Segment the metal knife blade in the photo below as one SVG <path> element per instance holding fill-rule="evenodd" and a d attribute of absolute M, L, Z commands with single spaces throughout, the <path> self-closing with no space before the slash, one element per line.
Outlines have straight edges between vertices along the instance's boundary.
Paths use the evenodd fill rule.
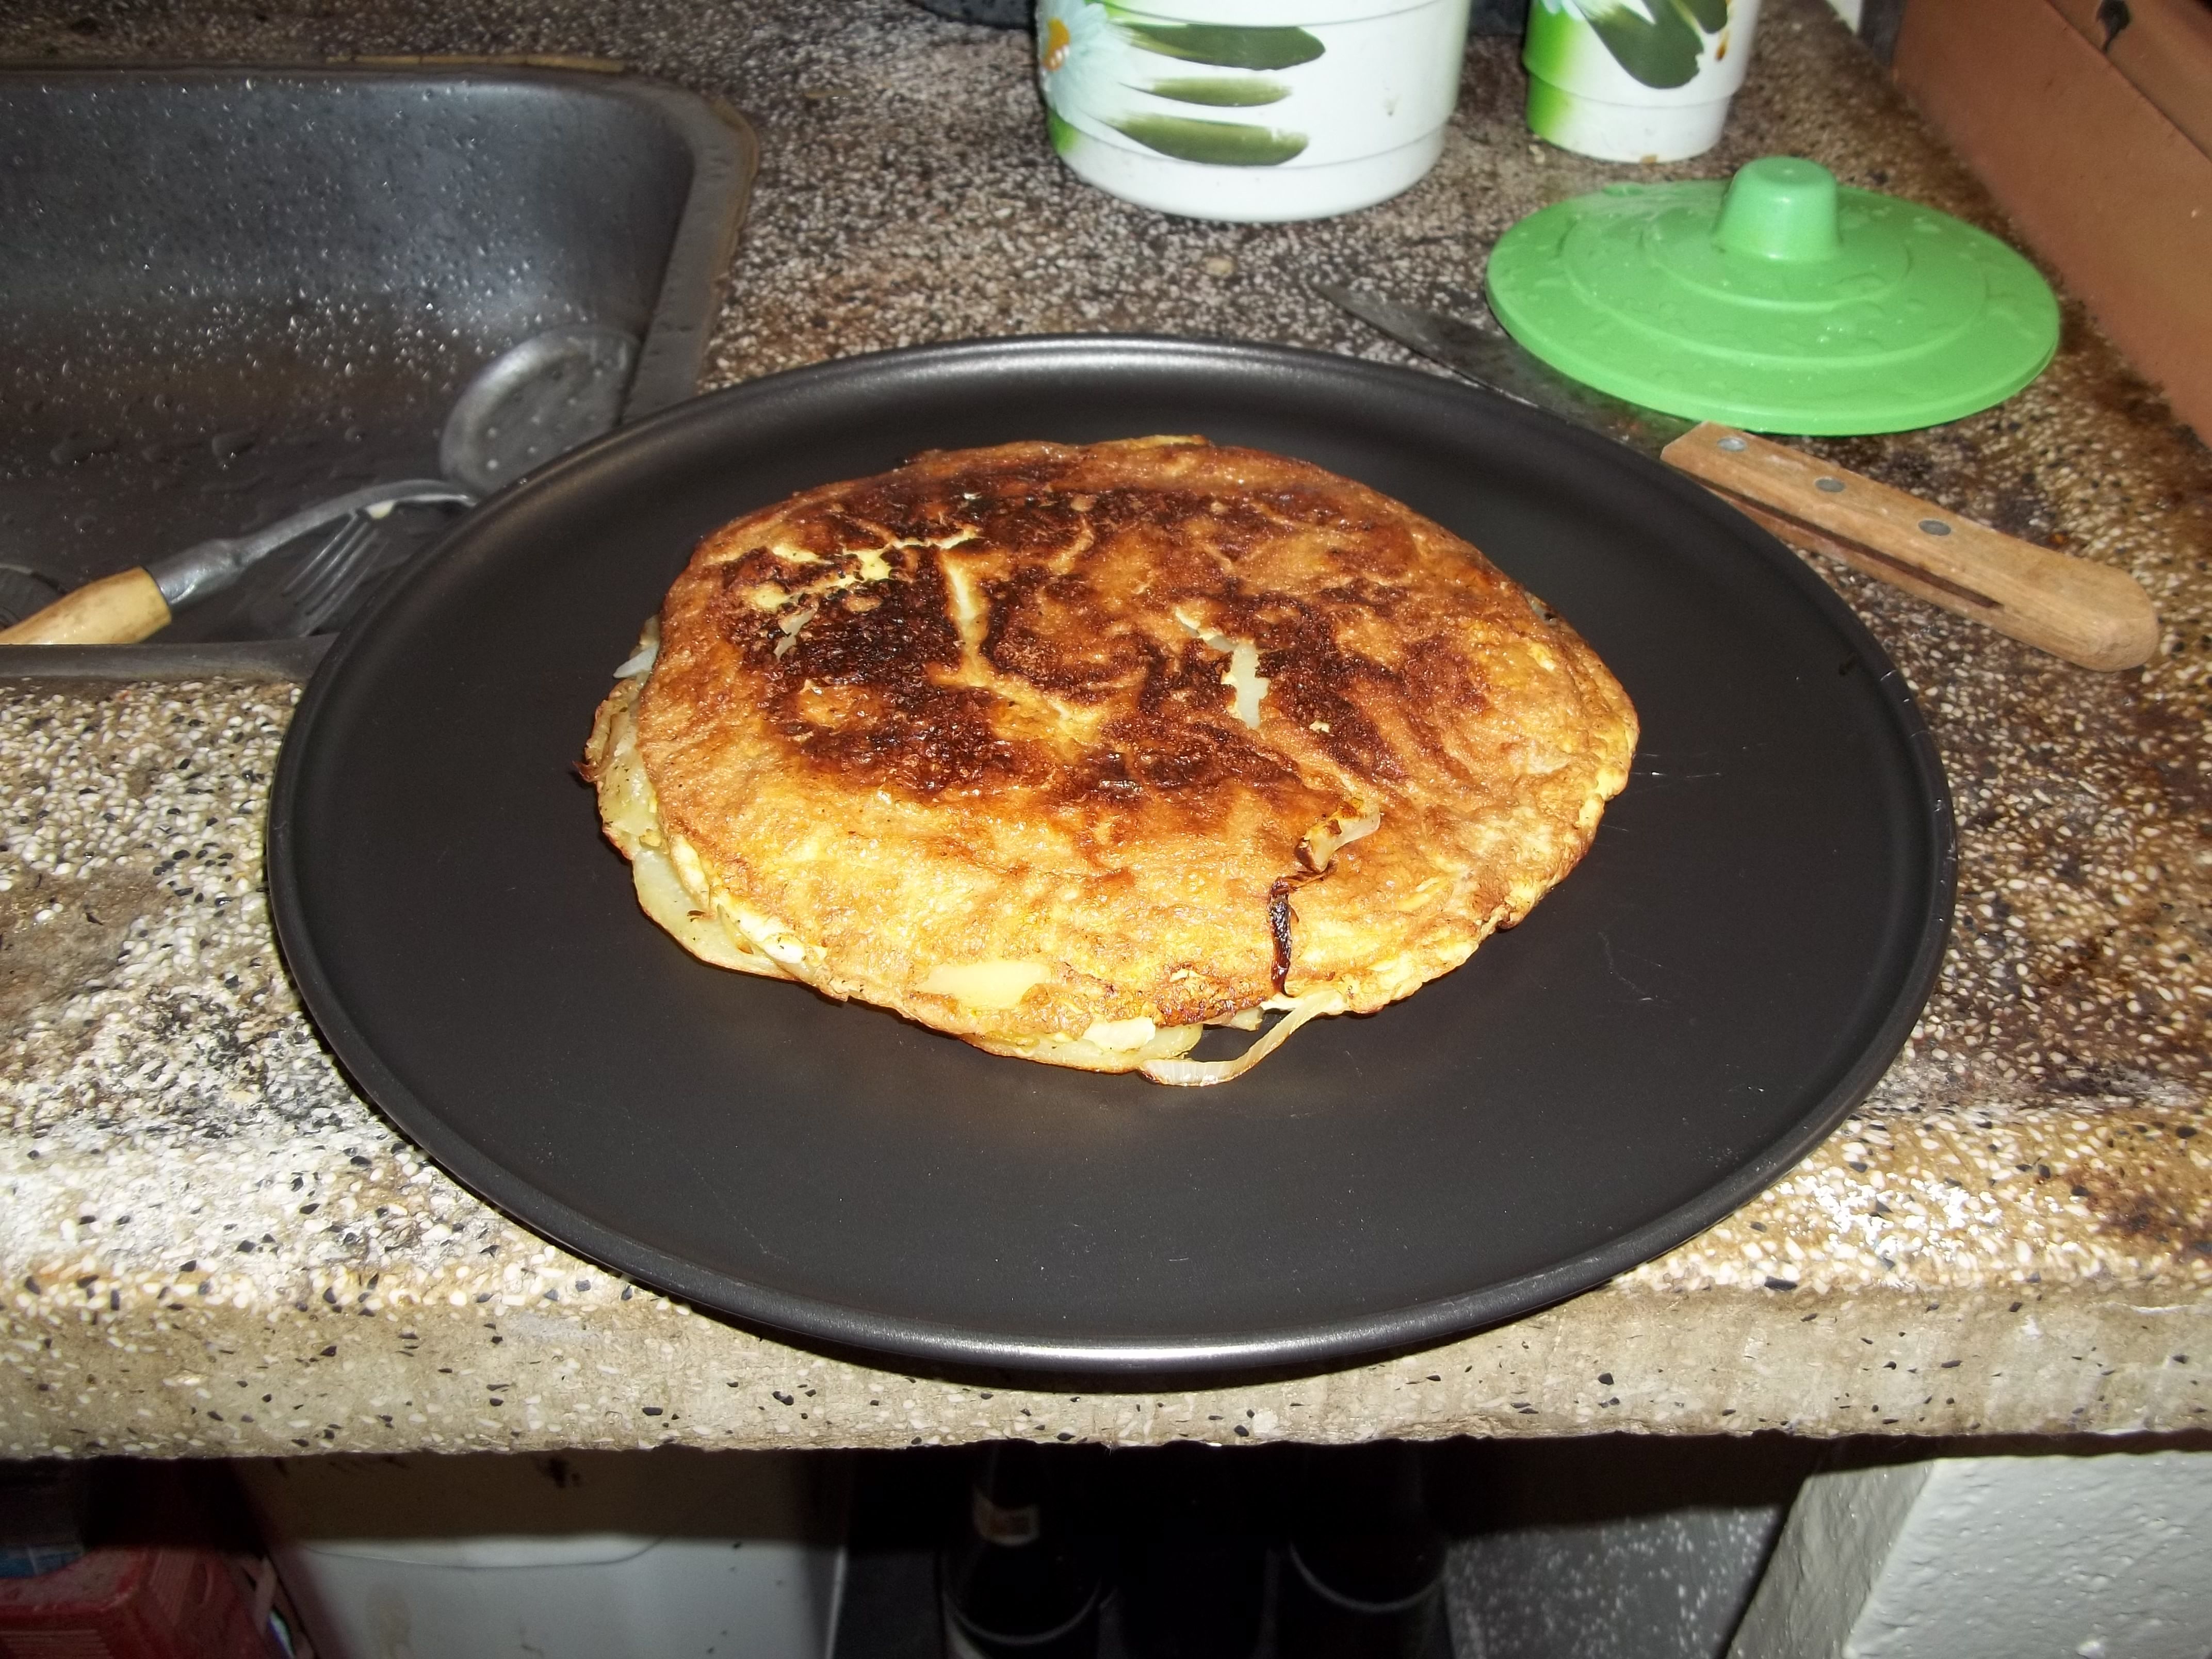
<path fill-rule="evenodd" d="M 1621 400 L 1577 382 L 1540 360 L 1501 330 L 1440 313 L 1402 306 L 1334 283 L 1315 283 L 1315 290 L 1352 315 L 1480 386 L 1596 430 L 1654 455 L 1697 422 Z"/>

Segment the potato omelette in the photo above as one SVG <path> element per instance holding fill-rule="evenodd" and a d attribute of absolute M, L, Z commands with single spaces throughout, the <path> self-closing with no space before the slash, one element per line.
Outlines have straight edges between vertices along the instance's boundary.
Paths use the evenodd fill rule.
<path fill-rule="evenodd" d="M 628 858 L 643 911 L 705 961 L 879 1005 L 997 1054 L 1188 1085 L 1237 1077 L 1313 1017 L 1374 1011 L 1459 965 L 1492 931 L 1515 924 L 1579 860 L 1629 771 L 1638 720 L 1622 687 L 1574 630 L 1462 540 L 1384 495 L 1299 460 L 1183 436 L 1073 445 L 1036 441 L 923 454 L 890 473 L 815 488 L 734 520 L 702 542 L 598 712 L 585 757 L 606 835 Z M 1188 1056 L 1207 1025 L 1256 1030 L 1281 1015 L 1232 1060 Z"/>

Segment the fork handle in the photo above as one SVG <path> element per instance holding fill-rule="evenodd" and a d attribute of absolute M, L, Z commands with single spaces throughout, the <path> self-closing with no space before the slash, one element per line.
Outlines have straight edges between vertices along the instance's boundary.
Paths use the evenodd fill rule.
<path fill-rule="evenodd" d="M 171 609 L 149 572 L 141 567 L 95 580 L 70 592 L 0 633 L 0 645 L 83 645 L 131 643 L 150 636 L 171 622 Z"/>

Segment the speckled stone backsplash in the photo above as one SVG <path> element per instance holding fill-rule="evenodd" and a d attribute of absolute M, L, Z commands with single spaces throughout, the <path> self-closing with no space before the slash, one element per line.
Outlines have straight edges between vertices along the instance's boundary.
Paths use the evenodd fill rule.
<path fill-rule="evenodd" d="M 651 1445 L 898 1445 L 1012 1434 L 1133 1442 L 1638 1430 L 1930 1433 L 2191 1429 L 2212 1413 L 2212 1044 L 2211 459 L 2069 303 L 2061 356 L 2041 380 L 1998 410 L 1927 433 L 1808 444 L 1816 452 L 2027 538 L 2130 569 L 2161 609 L 2166 647 L 2147 668 L 2105 676 L 2072 668 L 1831 565 L 1821 567 L 1891 650 L 1923 701 L 1958 798 L 1961 900 L 1942 978 L 1905 1055 L 1837 1136 L 1763 1197 L 1698 1239 L 1597 1291 L 1508 1327 L 1334 1374 L 1168 1391 L 888 1374 L 700 1316 L 549 1246 L 457 1188 L 348 1088 L 301 1012 L 271 936 L 259 872 L 268 781 L 297 690 L 278 683 L 0 684 L 0 1453 Z M 1167 219 L 1097 194 L 1061 170 L 1044 144 L 1023 38 L 944 21 L 899 0 L 761 0 L 761 3 L 133 6 L 16 5 L 0 19 L 0 57 L 264 60 L 412 52 L 592 54 L 731 100 L 760 127 L 766 161 L 709 363 L 716 384 L 863 350 L 974 335 L 1116 330 L 1253 337 L 1407 361 L 1310 293 L 1311 278 L 1348 280 L 1412 302 L 1467 305 L 1491 240 L 1521 214 L 1626 173 L 1532 143 L 1511 41 L 1476 41 L 1443 161 L 1420 186 L 1378 209 L 1319 224 L 1235 228 Z M 1764 152 L 1811 155 L 1851 184 L 1903 193 L 2004 233 L 1987 201 L 1817 0 L 1781 0 L 1721 150 L 1650 176 L 1711 176 Z"/>

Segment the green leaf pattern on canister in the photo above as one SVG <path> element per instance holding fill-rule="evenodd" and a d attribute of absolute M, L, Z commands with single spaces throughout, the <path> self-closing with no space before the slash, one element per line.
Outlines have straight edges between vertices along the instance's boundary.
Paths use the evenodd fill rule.
<path fill-rule="evenodd" d="M 1123 12 L 1118 15 L 1139 49 L 1160 55 L 1224 68 L 1259 70 L 1284 70 L 1316 60 L 1325 54 L 1324 45 L 1306 29 L 1277 26 L 1250 26 L 1140 21 Z"/>
<path fill-rule="evenodd" d="M 1323 57 L 1325 45 L 1304 28 L 1171 22 L 1137 15 L 1101 0 L 1037 0 L 1036 28 L 1039 73 L 1055 149 L 1066 155 L 1086 125 L 1102 125 L 1150 150 L 1182 161 L 1230 167 L 1271 167 L 1289 161 L 1306 150 L 1307 134 L 1270 125 L 1185 114 L 1166 105 L 1218 109 L 1263 106 L 1289 98 L 1292 88 L 1267 72 L 1294 68 Z M 1202 76 L 1175 71 L 1194 64 L 1217 71 Z"/>
<path fill-rule="evenodd" d="M 1537 76 L 1562 87 L 1574 87 L 1588 78 L 1591 66 L 1578 61 L 1597 45 L 1618 68 L 1642 87 L 1664 90 L 1688 86 L 1703 68 L 1726 58 L 1733 0 L 1535 0 L 1541 10 L 1553 17 L 1581 22 L 1586 28 L 1531 27 L 1523 61 Z"/>
<path fill-rule="evenodd" d="M 1277 102 L 1290 95 L 1291 88 L 1279 81 L 1258 75 L 1233 78 L 1186 77 L 1153 82 L 1143 88 L 1156 96 L 1187 104 L 1227 107 L 1258 106 Z"/>

